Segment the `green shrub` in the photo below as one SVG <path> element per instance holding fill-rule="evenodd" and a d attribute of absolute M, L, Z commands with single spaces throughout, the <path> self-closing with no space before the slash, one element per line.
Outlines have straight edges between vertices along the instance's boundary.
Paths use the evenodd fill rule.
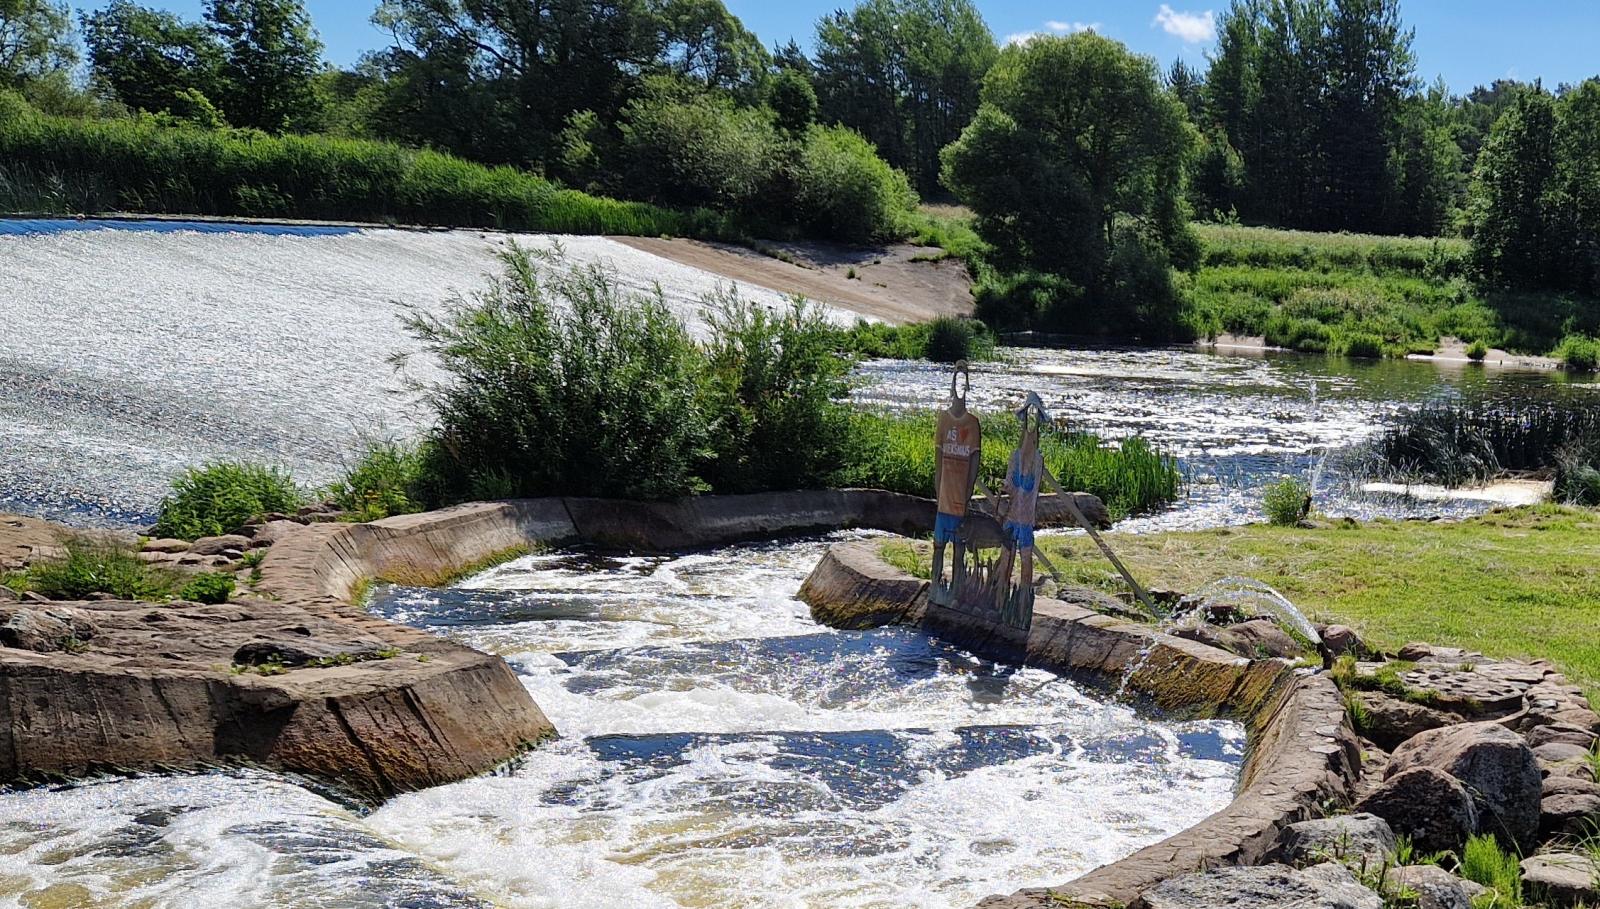
<path fill-rule="evenodd" d="M 1309 513 L 1311 497 L 1311 493 L 1307 484 L 1297 478 L 1286 477 L 1267 487 L 1263 497 L 1263 506 L 1270 523 L 1276 526 L 1294 526 Z"/>
<path fill-rule="evenodd" d="M 1466 349 L 1466 355 L 1468 359 L 1474 362 L 1480 362 L 1485 359 L 1489 348 L 1485 341 L 1479 339 L 1473 341 Z"/>
<path fill-rule="evenodd" d="M 621 173 L 619 186 L 627 197 L 685 207 L 704 205 L 723 210 L 750 210 L 771 182 L 780 156 L 781 138 L 769 114 L 763 110 L 737 107 L 731 100 L 707 94 L 677 91 L 674 83 L 647 79 L 648 90 L 626 106 L 620 126 L 622 159 L 613 170 Z"/>
<path fill-rule="evenodd" d="M 1600 340 L 1581 335 L 1566 335 L 1553 353 L 1567 369 L 1582 372 L 1593 372 L 1600 363 Z"/>
<path fill-rule="evenodd" d="M 954 363 L 962 360 L 973 361 L 992 358 L 993 343 L 981 322 L 947 316 L 940 316 L 927 325 L 927 336 L 922 353 L 923 357 L 931 361 L 945 363 Z"/>
<path fill-rule="evenodd" d="M 63 557 L 36 562 L 8 581 L 14 586 L 36 592 L 50 599 L 82 599 L 93 593 L 107 593 L 124 600 L 158 600 L 168 598 L 178 583 L 178 576 L 170 571 L 153 567 L 139 560 L 131 549 L 88 537 L 68 537 L 62 541 L 65 552 Z"/>
<path fill-rule="evenodd" d="M 845 242 L 863 243 L 899 238 L 911 224 L 918 200 L 905 175 L 878 158 L 875 148 L 858 134 L 840 126 L 813 126 L 805 134 L 792 167 L 793 203 L 799 223 L 811 233 Z"/>
<path fill-rule="evenodd" d="M 698 475 L 720 494 L 821 487 L 830 484 L 849 447 L 850 409 L 846 402 L 850 362 L 836 355 L 835 332 L 821 309 L 800 302 L 778 314 L 742 301 L 730 289 L 709 300 L 706 315 L 710 336 L 704 348 L 707 368 L 703 409 L 708 418 L 706 450 Z"/>
<path fill-rule="evenodd" d="M 196 575 L 179 589 L 177 597 L 182 600 L 210 604 L 226 603 L 235 591 L 235 579 L 230 575 L 217 572 L 210 572 Z"/>
<path fill-rule="evenodd" d="M 24 210 L 43 201 L 62 213 L 121 211 L 228 216 L 274 216 L 318 220 L 336 219 L 583 234 L 668 235 L 734 239 L 742 234 L 726 216 L 701 209 L 673 211 L 646 204 L 596 197 L 565 189 L 537 175 L 506 167 L 489 167 L 434 151 L 411 149 L 389 143 L 314 135 L 269 136 L 252 130 L 203 128 L 150 114 L 130 119 L 80 119 L 44 115 L 8 92 L 0 103 L 0 210 Z"/>
<path fill-rule="evenodd" d="M 427 458 L 420 444 L 389 439 L 365 439 L 354 462 L 347 464 L 343 476 L 329 487 L 328 498 L 346 512 L 349 519 L 356 521 L 370 521 L 394 515 L 415 513 L 425 509 L 418 497 Z"/>
<path fill-rule="evenodd" d="M 257 517 L 274 512 L 291 513 L 304 504 L 304 495 L 288 473 L 277 468 L 240 462 L 214 462 L 201 467 L 188 469 L 172 482 L 170 494 L 162 501 L 153 533 L 160 536 L 191 540 L 230 532 Z"/>
<path fill-rule="evenodd" d="M 431 445 L 425 446 L 426 504 L 480 497 L 567 495 L 654 499 L 678 497 L 700 488 L 694 470 L 708 427 L 700 401 L 703 357 L 660 294 L 629 295 L 610 272 L 598 266 L 566 268 L 554 264 L 559 254 L 536 253 L 512 245 L 502 256 L 505 271 L 485 290 L 437 315 L 418 309 L 406 315 L 406 327 L 439 362 L 449 380 L 420 388 L 437 419 Z"/>
<path fill-rule="evenodd" d="M 1383 340 L 1376 335 L 1362 332 L 1342 332 L 1337 334 L 1333 352 L 1349 357 L 1374 359 L 1383 357 Z"/>
<path fill-rule="evenodd" d="M 1085 299 L 1083 289 L 1065 277 L 1038 272 L 1023 271 L 1004 275 L 990 274 L 982 276 L 974 288 L 975 312 L 980 320 L 1000 331 L 1070 331 L 1077 323 L 1069 317 Z M 1088 326 L 1093 334 L 1104 334 L 1109 326 L 1103 324 Z"/>

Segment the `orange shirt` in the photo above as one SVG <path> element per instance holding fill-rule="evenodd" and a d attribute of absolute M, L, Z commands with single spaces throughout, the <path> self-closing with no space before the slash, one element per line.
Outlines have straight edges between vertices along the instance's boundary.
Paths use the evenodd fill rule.
<path fill-rule="evenodd" d="M 936 438 L 938 453 L 938 512 L 961 517 L 965 517 L 972 492 L 972 474 L 970 468 L 974 460 L 980 457 L 981 429 L 978 418 L 969 411 L 958 417 L 945 410 L 939 417 Z"/>

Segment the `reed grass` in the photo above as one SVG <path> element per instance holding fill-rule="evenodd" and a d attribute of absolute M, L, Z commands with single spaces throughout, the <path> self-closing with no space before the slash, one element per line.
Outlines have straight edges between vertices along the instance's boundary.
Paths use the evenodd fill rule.
<path fill-rule="evenodd" d="M 1247 266 L 1254 268 L 1289 269 L 1326 272 L 1362 271 L 1376 275 L 1398 275 L 1445 280 L 1468 275 L 1470 242 L 1460 238 L 1418 238 L 1339 233 L 1327 233 L 1219 224 L 1194 224 L 1203 245 L 1202 264 L 1207 267 Z"/>
<path fill-rule="evenodd" d="M 1398 423 L 1375 441 L 1373 451 L 1381 468 L 1401 477 L 1456 486 L 1488 480 L 1507 471 L 1535 471 L 1562 468 L 1564 455 L 1576 448 L 1588 448 L 1590 440 L 1600 439 L 1600 410 L 1543 404 L 1521 405 L 1470 405 L 1451 402 L 1425 405 L 1402 414 Z"/>

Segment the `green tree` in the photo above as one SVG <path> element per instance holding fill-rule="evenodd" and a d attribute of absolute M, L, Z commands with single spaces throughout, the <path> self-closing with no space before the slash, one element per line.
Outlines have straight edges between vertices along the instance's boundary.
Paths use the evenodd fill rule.
<path fill-rule="evenodd" d="M 1419 95 L 1403 102 L 1387 165 L 1386 225 L 1395 233 L 1422 236 L 1436 236 L 1448 232 L 1454 213 L 1463 205 L 1465 189 L 1464 155 L 1455 140 L 1454 111 L 1441 82 L 1425 95 Z"/>
<path fill-rule="evenodd" d="M 1199 123 L 1205 114 L 1204 106 L 1205 94 L 1205 77 L 1181 58 L 1176 58 L 1165 75 L 1165 85 L 1184 106 L 1192 121 Z"/>
<path fill-rule="evenodd" d="M 738 18 L 730 13 L 720 0 L 664 0 L 658 14 L 663 65 L 672 73 L 694 80 L 708 88 L 719 89 L 745 99 L 753 99 L 765 76 L 771 59 L 757 37 L 746 29 Z"/>
<path fill-rule="evenodd" d="M 620 176 L 619 188 L 629 197 L 682 206 L 703 205 L 727 210 L 748 207 L 763 190 L 777 164 L 779 137 L 769 115 L 758 109 L 737 107 L 731 100 L 688 90 L 674 77 L 656 77 L 623 111 L 620 129 L 624 159 L 616 170 Z"/>
<path fill-rule="evenodd" d="M 1494 127 L 1475 167 L 1471 199 L 1472 253 L 1476 266 L 1490 281 L 1513 286 L 1552 286 L 1559 283 L 1555 270 L 1559 238 L 1552 234 L 1550 212 L 1557 168 L 1555 135 L 1556 111 L 1554 100 L 1543 89 L 1520 93 Z"/>
<path fill-rule="evenodd" d="M 958 136 L 977 110 L 982 79 L 998 55 L 993 36 L 971 0 L 864 0 L 851 11 L 840 10 L 817 22 L 815 80 L 821 120 L 850 127 L 872 142 L 887 161 L 908 171 L 921 190 L 937 189 L 940 150 Z"/>
<path fill-rule="evenodd" d="M 1328 228 L 1370 230 L 1381 224 L 1390 187 L 1385 177 L 1390 155 L 1390 143 L 1400 117 L 1402 100 L 1415 92 L 1414 57 L 1410 49 L 1414 32 L 1401 26 L 1397 0 L 1335 0 L 1328 15 L 1323 55 L 1327 82 L 1319 139 L 1329 192 L 1319 207 Z"/>
<path fill-rule="evenodd" d="M 1161 89 L 1152 60 L 1132 54 L 1121 44 L 1088 32 L 1068 37 L 1042 37 L 1006 49 L 984 83 L 983 102 L 974 121 L 944 154 L 945 181 L 975 212 L 980 233 L 1013 263 L 1063 275 L 1093 287 L 1109 261 L 1119 217 L 1149 221 L 1163 241 L 1176 241 L 1186 229 L 1174 209 L 1173 195 L 1181 189 L 1182 179 L 1170 179 L 1181 170 L 1196 140 L 1177 100 Z"/>
<path fill-rule="evenodd" d="M 158 112 L 171 110 L 181 96 L 190 99 L 195 91 L 209 99 L 217 98 L 223 59 L 223 47 L 203 24 L 188 22 L 170 12 L 148 8 L 128 0 L 114 0 L 106 9 L 80 17 L 95 86 L 131 109 Z"/>
<path fill-rule="evenodd" d="M 1556 169 L 1547 221 L 1553 221 L 1552 230 L 1560 239 L 1562 261 L 1557 264 L 1565 287 L 1587 294 L 1600 293 L 1600 81 L 1590 79 L 1564 92 L 1556 103 L 1557 124 L 1554 138 Z"/>
<path fill-rule="evenodd" d="M 220 74 L 220 104 L 233 124 L 274 132 L 320 126 L 322 112 L 318 108 L 317 77 L 322 68 L 322 45 L 301 0 L 206 0 L 204 17 L 218 41 L 222 44 L 225 55 Z"/>
<path fill-rule="evenodd" d="M 801 133 L 815 121 L 818 113 L 818 100 L 809 80 L 802 74 L 792 69 L 783 69 L 770 79 L 765 90 L 765 102 L 773 110 L 778 126 L 791 134 Z"/>
<path fill-rule="evenodd" d="M 69 70 L 77 61 L 78 55 L 72 36 L 70 13 L 66 4 L 43 0 L 0 0 L 0 87 L 19 87 L 30 80 Z"/>
<path fill-rule="evenodd" d="M 983 84 L 983 102 L 974 121 L 944 153 L 944 180 L 975 213 L 977 229 L 1004 264 L 1063 275 L 1096 297 L 1119 300 L 1118 305 L 1134 305 L 1124 294 L 1150 288 L 1152 273 L 1167 281 L 1167 259 L 1187 265 L 1197 251 L 1183 199 L 1184 171 L 1197 138 L 1176 98 L 1161 87 L 1154 61 L 1132 54 L 1122 44 L 1087 32 L 1067 37 L 1041 37 L 1005 50 Z"/>

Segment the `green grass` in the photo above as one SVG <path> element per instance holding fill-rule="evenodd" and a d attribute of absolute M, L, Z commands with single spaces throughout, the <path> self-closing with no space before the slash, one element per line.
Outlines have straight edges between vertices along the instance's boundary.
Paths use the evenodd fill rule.
<path fill-rule="evenodd" d="M 859 320 L 851 328 L 840 331 L 839 347 L 853 357 L 868 359 L 881 358 L 914 360 L 921 359 L 951 363 L 964 359 L 970 362 L 998 360 L 995 338 L 979 320 L 942 316 L 930 321 L 896 326 Z"/>
<path fill-rule="evenodd" d="M 1309 486 L 1298 478 L 1284 477 L 1269 487 L 1263 497 L 1263 506 L 1270 523 L 1276 526 L 1294 526 L 1308 513 L 1311 494 Z"/>
<path fill-rule="evenodd" d="M 380 222 L 585 234 L 672 235 L 735 239 L 741 234 L 726 217 L 706 210 L 681 211 L 588 195 L 510 167 L 488 167 L 442 153 L 381 142 L 306 135 L 270 136 L 249 130 L 212 130 L 163 124 L 154 118 L 85 120 L 39 114 L 11 95 L 0 100 L 0 211 L 90 214 L 110 211 Z"/>
<path fill-rule="evenodd" d="M 93 593 L 109 593 L 120 599 L 155 601 L 170 599 L 184 583 L 183 577 L 175 572 L 155 567 L 139 560 L 130 548 L 85 537 L 66 537 L 62 542 L 65 551 L 62 557 L 36 562 L 23 571 L 6 575 L 2 582 L 20 592 L 34 592 L 51 599 L 79 600 Z"/>
<path fill-rule="evenodd" d="M 215 462 L 185 471 L 172 481 L 170 494 L 162 500 L 154 535 L 188 540 L 229 533 L 251 520 L 269 513 L 292 513 L 305 502 L 305 495 L 287 472 L 273 467 L 239 462 Z"/>
<path fill-rule="evenodd" d="M 1523 901 L 1520 860 L 1517 855 L 1502 848 L 1492 835 L 1477 835 L 1469 838 L 1462 852 L 1459 872 L 1461 876 L 1491 889 L 1495 892 L 1497 900 L 1489 905 L 1510 907 L 1521 906 Z"/>
<path fill-rule="evenodd" d="M 1577 684 L 1600 685 L 1600 641 L 1592 631 L 1600 625 L 1600 511 L 1566 506 L 1536 506 L 1495 512 L 1460 522 L 1409 522 L 1337 523 L 1306 529 L 1256 525 L 1194 532 L 1115 536 L 1111 544 L 1144 584 L 1191 591 L 1209 581 L 1229 575 L 1251 576 L 1272 585 L 1314 618 L 1353 625 L 1369 645 L 1391 651 L 1412 640 L 1479 650 L 1491 657 L 1551 659 Z M 1041 537 L 1040 545 L 1072 581 L 1118 591 L 1122 583 L 1085 538 Z"/>
<path fill-rule="evenodd" d="M 1340 233 L 1328 233 L 1200 223 L 1193 225 L 1203 244 L 1202 266 L 1209 267 L 1241 266 L 1328 272 L 1361 271 L 1377 275 L 1398 275 L 1446 279 L 1467 274 L 1470 243 L 1463 239 L 1398 237 Z"/>
<path fill-rule="evenodd" d="M 1065 489 L 1097 494 L 1116 518 L 1161 507 L 1177 497 L 1182 483 L 1175 460 L 1154 450 L 1144 439 L 1131 438 L 1109 448 L 1093 435 L 1048 433 L 1040 441 L 1046 465 Z M 857 447 L 841 479 L 841 485 L 878 488 L 924 496 L 932 496 L 936 457 L 933 441 L 936 418 L 934 414 L 889 414 L 863 411 L 856 414 Z M 1008 416 L 989 416 L 985 421 L 981 477 L 992 489 L 997 489 L 1018 436 L 1017 422 Z"/>

